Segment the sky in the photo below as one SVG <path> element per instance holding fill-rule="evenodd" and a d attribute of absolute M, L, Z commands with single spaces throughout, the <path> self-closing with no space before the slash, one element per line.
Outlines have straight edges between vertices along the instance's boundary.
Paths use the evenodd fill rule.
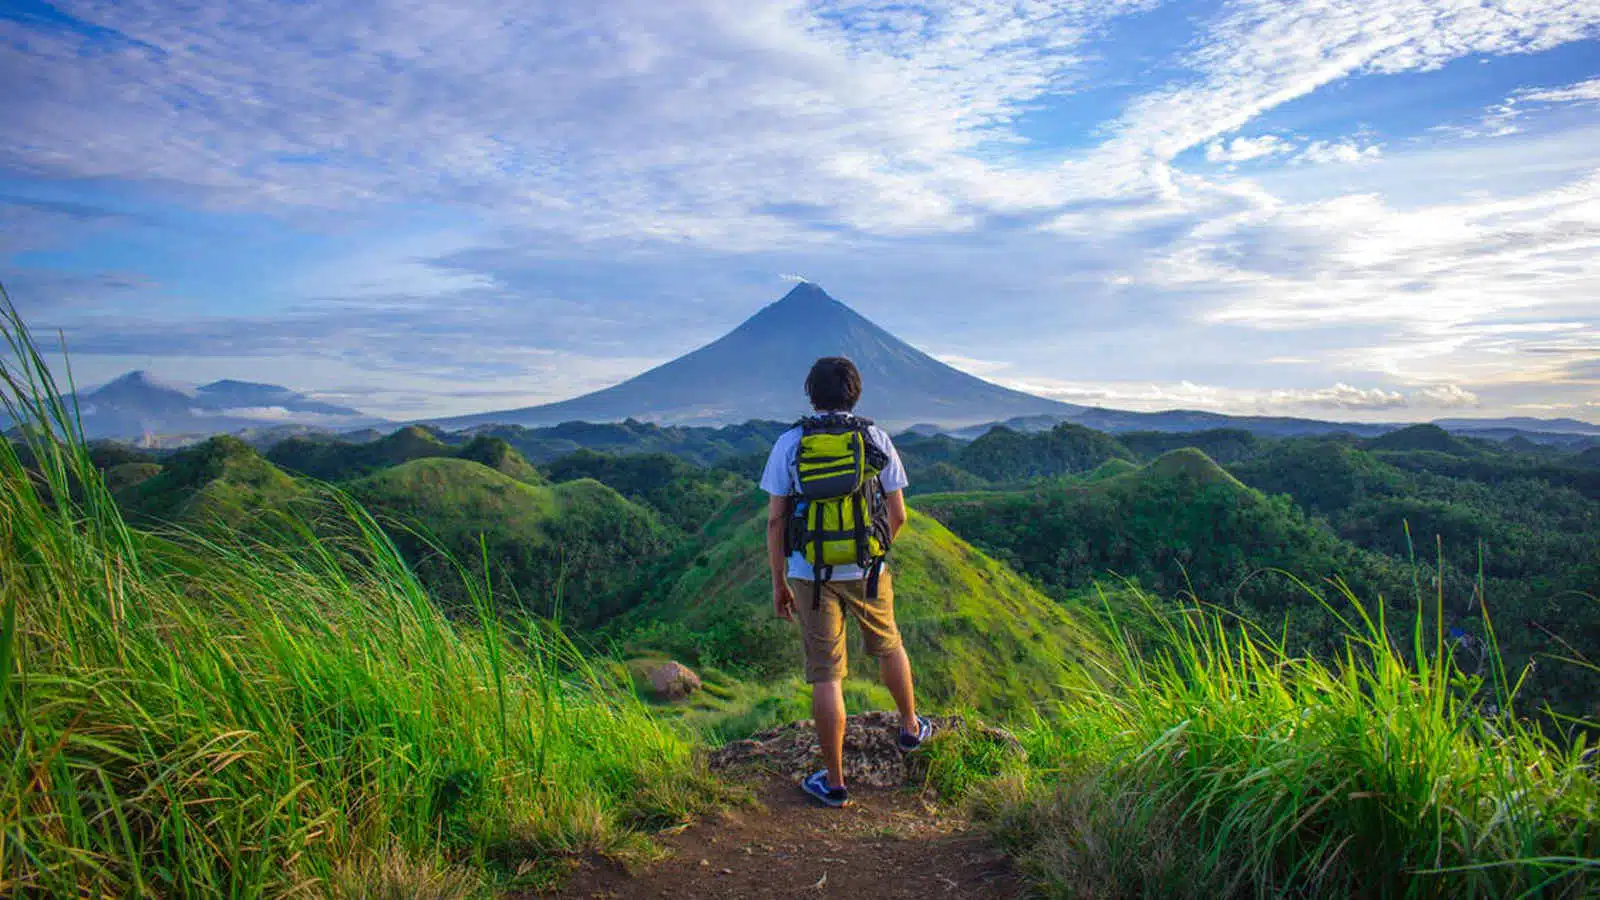
<path fill-rule="evenodd" d="M 1385 421 L 1513 415 L 1600 420 L 1600 4 L 1585 0 L 1353 0 L 894 2 L 875 0 L 599 0 L 520 3 L 497 0 L 0 0 L 0 280 L 35 331 L 64 337 L 78 384 L 91 385 L 135 368 L 191 385 L 226 377 L 275 383 L 394 419 L 507 408 L 561 399 L 606 386 L 716 338 L 805 278 L 914 345 L 986 379 L 1075 403 L 1141 410 L 1179 408 Z"/>

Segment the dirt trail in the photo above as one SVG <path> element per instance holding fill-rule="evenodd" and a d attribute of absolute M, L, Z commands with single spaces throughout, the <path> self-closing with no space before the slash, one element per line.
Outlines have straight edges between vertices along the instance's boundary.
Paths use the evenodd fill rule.
<path fill-rule="evenodd" d="M 797 723 L 713 753 L 712 765 L 752 786 L 760 805 L 726 812 L 659 838 L 670 856 L 632 876 L 612 862 L 598 860 L 583 865 L 556 896 L 564 898 L 852 898 L 1011 898 L 1023 893 L 1006 857 L 953 808 L 935 804 L 927 794 L 904 783 L 917 778 L 915 760 L 907 764 L 892 748 L 894 729 L 891 718 L 869 715 L 851 718 L 846 747 L 852 805 L 839 811 L 819 806 L 798 790 L 797 775 L 813 766 L 809 723 Z M 942 727 L 959 726 L 954 720 L 941 720 Z"/>

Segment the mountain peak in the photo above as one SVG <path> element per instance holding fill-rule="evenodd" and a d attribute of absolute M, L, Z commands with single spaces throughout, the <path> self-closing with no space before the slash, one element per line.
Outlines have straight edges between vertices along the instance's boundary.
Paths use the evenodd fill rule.
<path fill-rule="evenodd" d="M 917 422 L 968 424 L 1024 415 L 1071 414 L 1079 408 L 993 384 L 942 363 L 891 334 L 811 282 L 801 282 L 717 340 L 613 387 L 556 404 L 433 421 L 455 429 L 485 423 L 541 425 L 572 421 L 617 422 L 630 417 L 662 424 L 734 423 L 755 419 L 792 419 L 810 410 L 802 388 L 807 371 L 819 357 L 844 356 L 856 363 L 865 384 L 862 412 L 890 428 Z"/>
<path fill-rule="evenodd" d="M 804 303 L 816 303 L 820 302 L 839 303 L 817 284 L 807 281 L 801 281 L 775 303 L 792 305 Z"/>

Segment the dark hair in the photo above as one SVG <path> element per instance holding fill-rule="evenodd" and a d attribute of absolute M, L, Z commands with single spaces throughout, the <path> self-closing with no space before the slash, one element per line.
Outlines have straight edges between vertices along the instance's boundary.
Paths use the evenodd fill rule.
<path fill-rule="evenodd" d="M 805 390 L 814 409 L 820 411 L 852 411 L 860 398 L 862 386 L 860 373 L 848 357 L 823 357 L 814 363 L 805 381 Z"/>

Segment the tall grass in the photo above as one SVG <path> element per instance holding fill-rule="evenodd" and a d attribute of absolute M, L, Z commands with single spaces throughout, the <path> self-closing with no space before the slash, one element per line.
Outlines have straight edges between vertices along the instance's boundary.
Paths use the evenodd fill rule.
<path fill-rule="evenodd" d="M 28 447 L 28 467 L 10 441 L 0 441 L 0 842 L 0 895 L 111 896 L 463 895 L 545 876 L 565 853 L 642 849 L 633 827 L 681 818 L 712 795 L 711 783 L 696 769 L 688 744 L 582 658 L 552 627 L 454 623 L 442 617 L 380 529 L 358 508 L 333 494 L 328 500 L 343 525 L 333 537 L 291 517 L 278 523 L 296 539 L 282 544 L 182 533 L 154 536 L 129 529 L 88 457 L 74 413 L 2 292 L 0 328 L 11 350 L 3 371 L 5 401 Z"/>
<path fill-rule="evenodd" d="M 1600 781 L 1583 738 L 1561 745 L 1510 712 L 1505 701 L 1491 706 L 1476 697 L 1486 686 L 1459 673 L 1442 634 L 1415 619 L 1416 642 L 1401 652 L 1380 620 L 1354 619 L 1343 656 L 1328 662 L 1290 656 L 1274 638 L 1227 618 L 1192 609 L 1175 614 L 1148 603 L 1148 614 L 1162 623 L 1156 650 L 1138 651 L 1120 622 L 1108 627 L 1109 665 L 1087 675 L 1056 713 L 1021 733 L 1026 761 L 976 741 L 950 742 L 938 750 L 931 776 L 946 789 L 971 793 L 980 811 L 1052 896 L 1239 896 L 1588 897 L 1600 880 Z M 1501 701 L 1515 686 L 1496 676 Z"/>

